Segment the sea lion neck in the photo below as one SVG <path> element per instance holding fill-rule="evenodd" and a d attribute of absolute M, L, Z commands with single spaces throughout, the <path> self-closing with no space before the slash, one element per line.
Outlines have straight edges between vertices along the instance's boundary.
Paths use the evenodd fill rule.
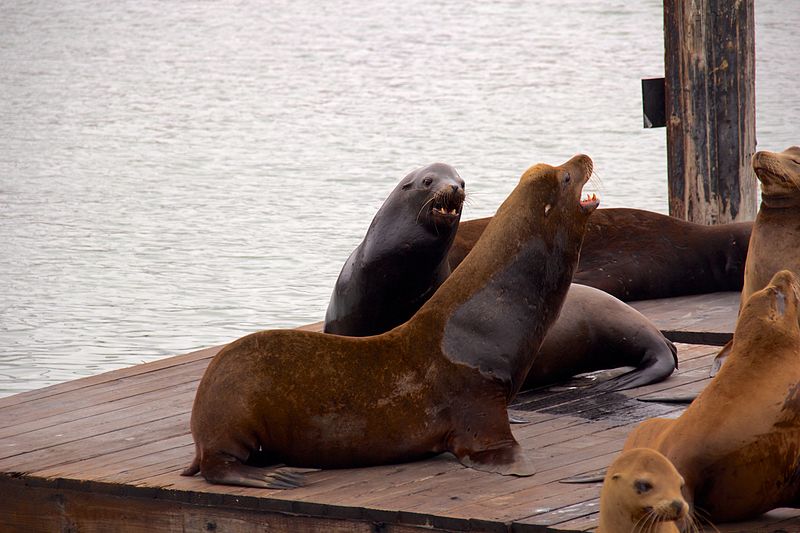
<path fill-rule="evenodd" d="M 770 195 L 762 194 L 762 198 L 760 210 L 769 210 L 792 209 L 800 208 L 800 194 L 793 195 L 789 194 L 781 195 Z"/>

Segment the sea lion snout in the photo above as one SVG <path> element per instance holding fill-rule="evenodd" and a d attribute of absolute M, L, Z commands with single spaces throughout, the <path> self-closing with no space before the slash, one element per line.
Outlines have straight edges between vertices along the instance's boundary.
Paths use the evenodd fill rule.
<path fill-rule="evenodd" d="M 762 194 L 768 196 L 795 195 L 800 184 L 800 147 L 794 146 L 781 152 L 759 151 L 754 154 L 752 160 L 752 166 L 761 185 Z"/>

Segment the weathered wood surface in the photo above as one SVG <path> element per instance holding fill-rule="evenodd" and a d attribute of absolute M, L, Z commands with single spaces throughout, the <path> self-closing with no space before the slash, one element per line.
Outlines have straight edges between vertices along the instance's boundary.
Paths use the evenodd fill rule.
<path fill-rule="evenodd" d="M 654 300 L 627 302 L 633 307 L 646 316 L 672 341 L 700 344 L 723 345 L 731 339 L 734 331 L 739 308 L 740 292 L 720 292 Z"/>
<path fill-rule="evenodd" d="M 670 215 L 694 222 L 712 224 L 754 219 L 757 208 L 757 182 L 751 166 L 751 158 L 755 151 L 755 67 L 754 0 L 692 0 L 664 0 L 665 76 L 669 198 Z"/>
<path fill-rule="evenodd" d="M 528 478 L 504 477 L 463 468 L 448 455 L 413 463 L 372 468 L 317 472 L 309 475 L 310 485 L 293 491 L 276 491 L 209 485 L 201 477 L 187 478 L 178 475 L 194 455 L 188 421 L 196 384 L 217 348 L 137 366 L 0 399 L 0 531 L 264 531 L 386 531 L 409 532 L 425 529 L 460 531 L 582 531 L 596 527 L 599 484 L 565 485 L 558 480 L 606 467 L 620 449 L 629 430 L 637 421 L 653 416 L 677 416 L 683 406 L 637 402 L 634 398 L 655 393 L 699 390 L 708 382 L 707 372 L 717 347 L 681 344 L 679 348 L 680 370 L 665 382 L 627 392 L 596 394 L 585 389 L 595 376 L 581 377 L 565 385 L 520 394 L 512 412 L 528 421 L 513 428 L 515 435 L 540 467 L 536 475 Z M 777 510 L 752 523 L 720 526 L 722 532 L 800 531 L 800 510 Z"/>

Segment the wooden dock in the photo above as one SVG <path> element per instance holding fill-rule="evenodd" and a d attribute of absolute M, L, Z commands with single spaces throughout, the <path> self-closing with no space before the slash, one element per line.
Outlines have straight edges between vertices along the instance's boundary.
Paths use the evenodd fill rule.
<path fill-rule="evenodd" d="M 680 368 L 668 381 L 622 393 L 595 393 L 586 388 L 597 376 L 580 377 L 568 383 L 519 395 L 512 407 L 514 414 L 528 422 L 513 427 L 515 436 L 540 467 L 536 475 L 526 478 L 505 477 L 464 468 L 448 455 L 412 463 L 361 469 L 319 471 L 309 475 L 308 486 L 286 492 L 210 485 L 200 477 L 186 478 L 178 474 L 193 458 L 194 448 L 189 429 L 189 417 L 197 383 L 218 347 L 106 373 L 0 399 L 0 531 L 46 532 L 199 531 L 233 532 L 278 531 L 407 532 L 427 530 L 521 532 L 586 531 L 596 527 L 600 483 L 573 486 L 559 482 L 565 478 L 605 468 L 621 448 L 628 431 L 639 421 L 654 416 L 678 416 L 683 406 L 640 402 L 636 398 L 652 394 L 699 392 L 708 381 L 708 371 L 717 346 L 679 344 Z M 800 532 L 800 510 L 779 509 L 749 523 L 718 525 L 720 532 Z M 694 309 L 700 309 L 706 323 L 722 328 L 714 334 L 730 334 L 722 324 L 734 321 L 739 297 L 707 294 Z M 685 301 L 637 302 L 656 323 L 675 325 Z M 682 331 L 702 333 L 702 325 L 684 317 Z"/>

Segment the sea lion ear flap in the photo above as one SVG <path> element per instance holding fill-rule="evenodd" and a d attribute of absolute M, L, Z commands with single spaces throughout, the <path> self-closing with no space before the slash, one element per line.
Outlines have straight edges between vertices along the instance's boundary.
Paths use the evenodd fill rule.
<path fill-rule="evenodd" d="M 408 190 L 413 185 L 413 181 L 409 181 L 401 186 L 401 190 Z"/>

